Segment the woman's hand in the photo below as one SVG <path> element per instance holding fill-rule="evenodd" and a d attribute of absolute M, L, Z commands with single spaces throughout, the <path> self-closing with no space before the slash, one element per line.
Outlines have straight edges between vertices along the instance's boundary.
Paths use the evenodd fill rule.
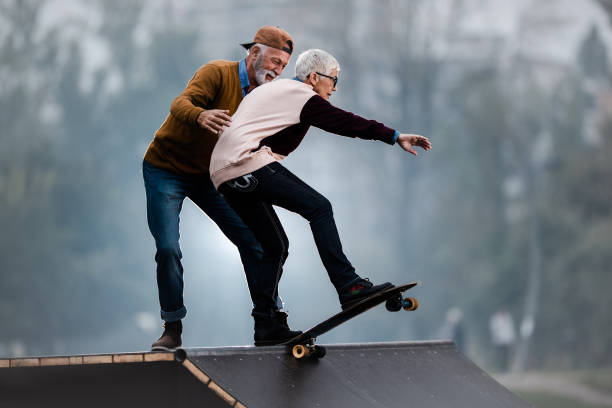
<path fill-rule="evenodd" d="M 412 134 L 400 134 L 396 142 L 406 151 L 416 156 L 418 152 L 412 148 L 417 146 L 423 148 L 424 150 L 428 150 L 432 147 L 429 139 L 423 136 Z"/>

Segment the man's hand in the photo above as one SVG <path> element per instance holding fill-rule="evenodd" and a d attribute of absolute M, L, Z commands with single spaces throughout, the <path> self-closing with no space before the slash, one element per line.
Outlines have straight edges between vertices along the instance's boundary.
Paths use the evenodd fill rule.
<path fill-rule="evenodd" d="M 400 134 L 396 142 L 406 151 L 414 155 L 418 155 L 417 151 L 411 147 L 416 146 L 423 148 L 424 150 L 428 150 L 431 148 L 431 144 L 428 138 L 419 135 L 411 134 Z"/>
<path fill-rule="evenodd" d="M 197 122 L 199 126 L 212 132 L 218 135 L 222 129 L 230 125 L 231 121 L 228 110 L 212 109 L 210 110 L 206 110 L 200 113 L 197 118 Z"/>

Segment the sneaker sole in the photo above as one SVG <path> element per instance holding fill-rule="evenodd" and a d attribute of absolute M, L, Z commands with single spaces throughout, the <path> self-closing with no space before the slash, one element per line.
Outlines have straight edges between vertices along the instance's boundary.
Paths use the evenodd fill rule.
<path fill-rule="evenodd" d="M 255 341 L 254 344 L 257 347 L 267 346 L 271 346 L 278 345 L 286 341 L 287 340 L 265 340 L 263 341 Z"/>
<path fill-rule="evenodd" d="M 151 351 L 157 351 L 170 352 L 174 352 L 181 348 L 180 344 L 179 346 L 172 348 L 173 347 L 157 346 L 151 347 Z"/>
<path fill-rule="evenodd" d="M 285 343 L 294 338 L 302 334 L 302 332 L 301 332 L 295 336 L 288 338 L 283 339 L 267 340 L 263 340 L 255 341 L 254 344 L 257 347 L 266 346 L 270 346 L 279 345 Z"/>

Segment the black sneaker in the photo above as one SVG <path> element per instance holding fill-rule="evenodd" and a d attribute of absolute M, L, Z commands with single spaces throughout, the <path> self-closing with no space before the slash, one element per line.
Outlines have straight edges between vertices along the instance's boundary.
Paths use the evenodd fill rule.
<path fill-rule="evenodd" d="M 393 287 L 391 283 L 387 282 L 378 285 L 374 285 L 366 278 L 360 278 L 343 289 L 342 289 L 339 295 L 342 311 L 354 305 L 360 301 L 377 293 Z"/>
<path fill-rule="evenodd" d="M 158 340 L 153 343 L 151 349 L 153 351 L 172 351 L 181 346 L 182 344 L 181 336 L 182 332 L 182 324 L 181 319 L 177 321 L 164 323 L 164 331 Z"/>
<path fill-rule="evenodd" d="M 257 314 L 253 316 L 255 320 L 255 327 L 254 340 L 255 346 L 268 346 L 281 344 L 303 333 L 300 331 L 294 331 L 289 329 L 286 319 L 288 314 L 277 311 L 271 316 L 264 316 Z"/>

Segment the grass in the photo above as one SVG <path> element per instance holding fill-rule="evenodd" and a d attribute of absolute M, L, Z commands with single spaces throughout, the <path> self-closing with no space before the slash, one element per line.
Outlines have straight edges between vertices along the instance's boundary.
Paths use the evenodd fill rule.
<path fill-rule="evenodd" d="M 530 403 L 536 408 L 609 408 L 609 405 L 594 405 L 571 399 L 546 393 L 515 391 L 515 393 L 525 400 Z"/>
<path fill-rule="evenodd" d="M 597 370 L 583 370 L 572 372 L 570 376 L 574 380 L 590 387 L 604 393 L 612 395 L 612 369 L 599 369 Z"/>

